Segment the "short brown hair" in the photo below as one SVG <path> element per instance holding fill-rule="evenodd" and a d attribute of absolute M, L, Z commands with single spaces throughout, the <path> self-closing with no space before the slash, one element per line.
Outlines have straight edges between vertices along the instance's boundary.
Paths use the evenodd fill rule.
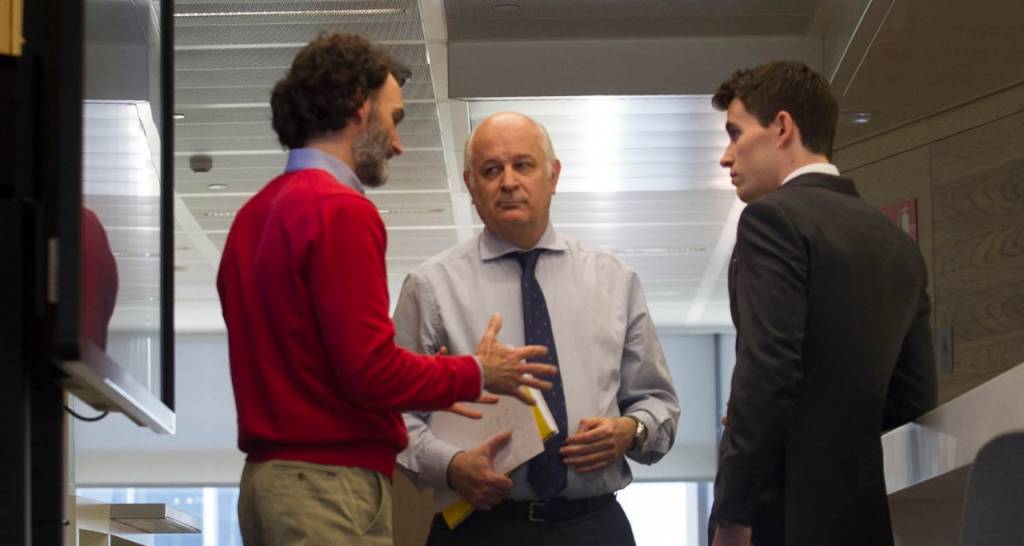
<path fill-rule="evenodd" d="M 341 33 L 321 33 L 298 53 L 285 77 L 276 83 L 271 94 L 272 124 L 282 145 L 290 149 L 304 146 L 310 139 L 343 129 L 363 104 L 383 86 L 392 67 L 392 61 L 388 53 L 361 36 Z"/>
<path fill-rule="evenodd" d="M 712 103 L 717 110 L 726 111 L 733 99 L 739 99 L 747 111 L 757 118 L 762 127 L 767 127 L 781 110 L 788 112 L 799 129 L 803 145 L 811 152 L 831 157 L 838 116 L 837 101 L 830 91 L 828 81 L 802 62 L 773 62 L 748 69 L 738 70 L 722 83 L 713 96 Z"/>

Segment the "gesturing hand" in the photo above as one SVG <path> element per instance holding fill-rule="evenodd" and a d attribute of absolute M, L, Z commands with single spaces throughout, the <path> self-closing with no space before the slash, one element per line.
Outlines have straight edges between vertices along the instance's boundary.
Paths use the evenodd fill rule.
<path fill-rule="evenodd" d="M 599 417 L 581 419 L 578 432 L 566 439 L 566 445 L 559 450 L 566 465 L 573 466 L 576 472 L 581 473 L 597 470 L 617 462 L 632 445 L 637 424 L 631 419 L 624 417 L 615 418 Z"/>
<path fill-rule="evenodd" d="M 447 411 L 465 417 L 472 419 L 481 419 L 483 414 L 458 402 L 441 411 Z M 500 399 L 496 396 L 485 392 L 473 403 L 493 405 L 497 404 Z M 447 347 L 442 346 L 434 356 L 442 356 L 448 354 Z"/>
<path fill-rule="evenodd" d="M 477 355 L 483 367 L 485 388 L 492 393 L 512 396 L 527 404 L 532 405 L 534 401 L 519 387 L 526 386 L 546 390 L 553 388 L 551 383 L 534 377 L 539 375 L 548 376 L 557 374 L 557 367 L 545 364 L 528 364 L 525 359 L 543 356 L 547 353 L 546 347 L 534 345 L 514 348 L 499 342 L 496 337 L 502 326 L 502 320 L 500 314 L 494 314 L 490 319 L 486 333 L 481 339 L 477 349 Z"/>
<path fill-rule="evenodd" d="M 448 482 L 459 494 L 475 508 L 481 510 L 488 510 L 500 502 L 511 489 L 513 485 L 511 479 L 495 471 L 492 465 L 493 457 L 511 438 L 511 432 L 504 432 L 490 439 L 484 444 L 473 449 L 457 453 L 449 464 L 448 473 Z"/>

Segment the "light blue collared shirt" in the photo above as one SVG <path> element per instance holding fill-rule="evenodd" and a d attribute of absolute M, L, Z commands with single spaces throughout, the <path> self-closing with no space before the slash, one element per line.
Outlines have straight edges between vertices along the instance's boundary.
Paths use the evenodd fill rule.
<path fill-rule="evenodd" d="M 551 319 L 567 408 L 568 435 L 576 434 L 581 418 L 631 415 L 643 422 L 649 432 L 646 443 L 626 455 L 643 464 L 653 464 L 669 451 L 674 440 L 679 413 L 679 404 L 637 274 L 611 253 L 590 247 L 549 227 L 534 248 L 548 249 L 538 260 L 535 275 L 542 288 Z M 486 327 L 490 313 L 500 312 L 504 320 L 500 340 L 515 347 L 524 343 L 521 297 L 521 267 L 506 254 L 524 250 L 484 229 L 480 236 L 439 254 L 413 270 L 406 279 L 394 313 L 397 344 L 427 354 L 446 346 L 452 354 L 472 353 Z M 435 437 L 428 427 L 429 413 L 405 413 L 411 443 L 397 459 L 421 488 L 447 489 L 447 467 L 459 449 Z M 590 497 L 623 489 L 633 478 L 624 460 L 599 470 L 580 474 L 570 469 L 564 496 L 570 498 Z M 509 497 L 513 499 L 537 498 L 526 480 L 526 464 L 510 474 L 514 485 Z"/>
<path fill-rule="evenodd" d="M 285 172 L 289 173 L 300 170 L 309 169 L 319 169 L 330 173 L 335 179 L 364 195 L 366 193 L 357 175 L 342 161 L 322 151 L 312 148 L 296 148 L 289 151 Z"/>

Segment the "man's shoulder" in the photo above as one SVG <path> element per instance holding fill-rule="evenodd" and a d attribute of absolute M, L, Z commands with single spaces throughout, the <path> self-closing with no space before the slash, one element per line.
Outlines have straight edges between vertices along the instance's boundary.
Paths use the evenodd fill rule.
<path fill-rule="evenodd" d="M 365 195 L 338 181 L 326 171 L 315 169 L 306 169 L 283 174 L 272 182 L 280 185 L 280 189 L 275 194 L 273 198 L 275 208 L 294 211 L 303 215 L 309 215 L 315 211 L 323 212 L 336 212 L 338 208 L 350 212 L 359 212 L 373 216 L 379 216 L 376 206 Z"/>
<path fill-rule="evenodd" d="M 560 235 L 566 246 L 566 250 L 575 262 L 583 267 L 591 267 L 600 269 L 605 274 L 611 274 L 634 275 L 634 269 L 611 250 L 597 246 L 568 235 Z"/>
<path fill-rule="evenodd" d="M 471 238 L 432 256 L 410 271 L 410 275 L 421 276 L 428 276 L 442 274 L 452 271 L 452 266 L 469 264 L 480 261 L 479 244 L 478 245 L 479 236 Z"/>

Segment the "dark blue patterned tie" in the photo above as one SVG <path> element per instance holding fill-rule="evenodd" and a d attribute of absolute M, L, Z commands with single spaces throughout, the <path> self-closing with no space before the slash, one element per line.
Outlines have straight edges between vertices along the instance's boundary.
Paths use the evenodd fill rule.
<path fill-rule="evenodd" d="M 546 379 L 553 383 L 553 389 L 541 392 L 559 429 L 559 433 L 545 442 L 545 451 L 529 461 L 527 480 L 541 499 L 553 499 L 565 488 L 567 482 L 566 467 L 558 450 L 565 444 L 567 425 L 567 412 L 560 374 Z M 546 358 L 534 359 L 538 362 L 543 362 L 558 366 L 558 358 L 552 330 L 550 317 L 542 290 L 535 276 L 535 270 L 538 258 L 545 249 L 535 249 L 528 252 L 516 253 L 515 256 L 522 269 L 522 300 L 525 343 L 529 345 L 544 345 L 549 349 Z"/>

